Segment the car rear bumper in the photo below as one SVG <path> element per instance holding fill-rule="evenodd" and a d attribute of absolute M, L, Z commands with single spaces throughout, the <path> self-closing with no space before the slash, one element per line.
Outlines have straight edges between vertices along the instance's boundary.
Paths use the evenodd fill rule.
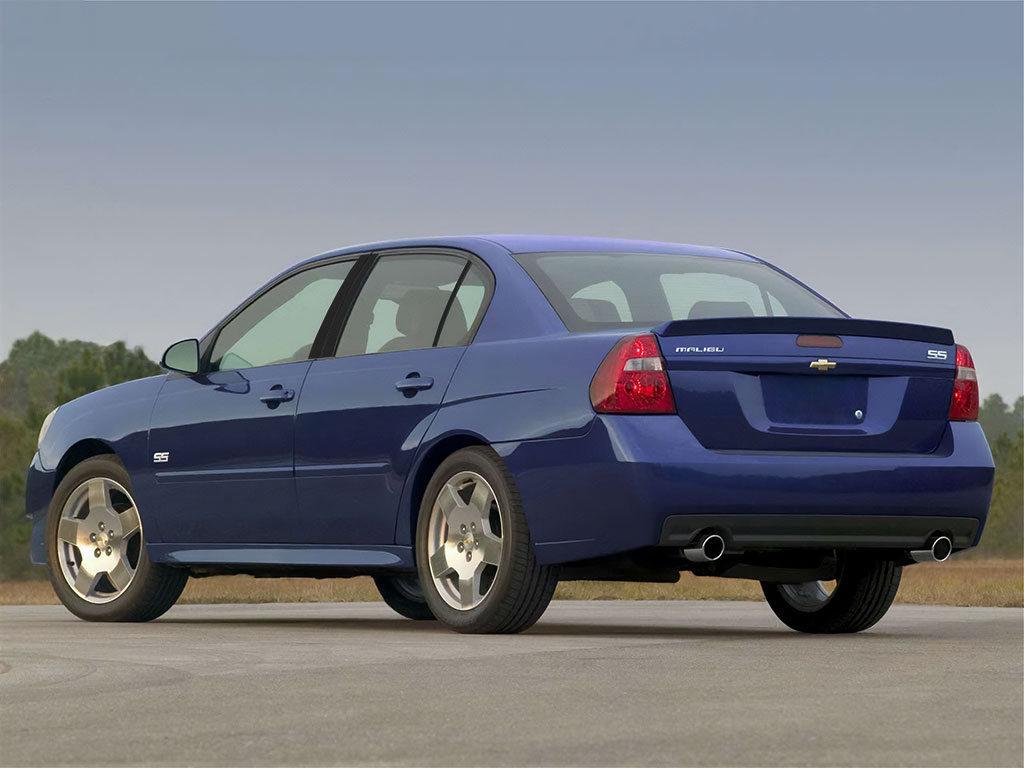
<path fill-rule="evenodd" d="M 992 458 L 982 430 L 976 423 L 951 423 L 937 450 L 929 454 L 809 453 L 710 451 L 699 444 L 677 416 L 598 416 L 586 436 L 495 445 L 515 476 L 539 560 L 545 563 L 569 562 L 656 546 L 683 546 L 704 529 L 722 531 L 730 549 L 819 548 L 917 548 L 938 531 L 950 535 L 957 550 L 978 544 L 988 510 L 993 480 Z"/>
<path fill-rule="evenodd" d="M 670 515 L 664 522 L 658 545 L 683 547 L 696 541 L 699 535 L 710 532 L 723 536 L 727 550 L 741 551 L 802 548 L 827 548 L 842 549 L 861 548 L 901 550 L 924 549 L 931 540 L 940 535 L 948 536 L 956 549 L 964 549 L 974 545 L 981 522 L 973 517 L 945 517 L 902 515 L 821 515 L 811 514 L 769 515 L 749 514 L 721 515 Z"/>

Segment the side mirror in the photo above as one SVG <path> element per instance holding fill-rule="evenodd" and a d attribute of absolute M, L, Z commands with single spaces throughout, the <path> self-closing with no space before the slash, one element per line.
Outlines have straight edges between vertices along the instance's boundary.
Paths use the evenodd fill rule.
<path fill-rule="evenodd" d="M 176 343 L 167 348 L 161 360 L 161 366 L 166 369 L 192 375 L 198 373 L 199 367 L 199 342 L 195 339 L 187 339 Z"/>

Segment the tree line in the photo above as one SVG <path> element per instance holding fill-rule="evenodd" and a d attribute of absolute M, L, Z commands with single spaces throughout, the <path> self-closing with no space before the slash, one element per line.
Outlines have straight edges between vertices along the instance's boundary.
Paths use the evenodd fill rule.
<path fill-rule="evenodd" d="M 14 343 L 7 359 L 0 364 L 0 578 L 43 578 L 43 570 L 29 563 L 30 524 L 24 513 L 25 474 L 35 451 L 38 432 L 46 415 L 56 406 L 95 390 L 118 383 L 160 373 L 160 368 L 138 347 L 130 350 L 123 341 L 106 346 L 75 340 L 54 340 L 38 332 Z M 979 418 L 990 443 L 996 466 L 996 479 L 989 521 L 979 549 L 973 551 L 979 556 L 1021 557 L 1024 553 L 1024 398 L 1017 398 L 1012 408 L 997 394 L 991 394 L 983 402 Z"/>

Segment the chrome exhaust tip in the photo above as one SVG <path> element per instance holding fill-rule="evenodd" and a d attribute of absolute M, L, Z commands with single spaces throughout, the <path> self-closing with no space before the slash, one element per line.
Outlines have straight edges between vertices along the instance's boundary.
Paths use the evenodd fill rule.
<path fill-rule="evenodd" d="M 912 559 L 917 562 L 943 562 L 949 559 L 953 549 L 951 540 L 946 536 L 938 536 L 931 543 L 928 549 L 916 550 L 911 550 L 909 554 Z"/>
<path fill-rule="evenodd" d="M 725 542 L 721 535 L 711 533 L 698 539 L 694 546 L 683 549 L 683 553 L 687 560 L 694 562 L 711 562 L 716 561 L 722 557 L 725 552 Z"/>

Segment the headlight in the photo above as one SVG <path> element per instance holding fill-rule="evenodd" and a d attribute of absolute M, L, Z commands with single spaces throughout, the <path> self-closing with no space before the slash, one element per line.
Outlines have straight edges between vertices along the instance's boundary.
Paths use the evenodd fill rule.
<path fill-rule="evenodd" d="M 41 444 L 49 428 L 54 417 L 59 409 L 59 407 L 53 409 L 45 418 L 40 429 L 37 442 L 37 447 L 41 446 Z"/>

